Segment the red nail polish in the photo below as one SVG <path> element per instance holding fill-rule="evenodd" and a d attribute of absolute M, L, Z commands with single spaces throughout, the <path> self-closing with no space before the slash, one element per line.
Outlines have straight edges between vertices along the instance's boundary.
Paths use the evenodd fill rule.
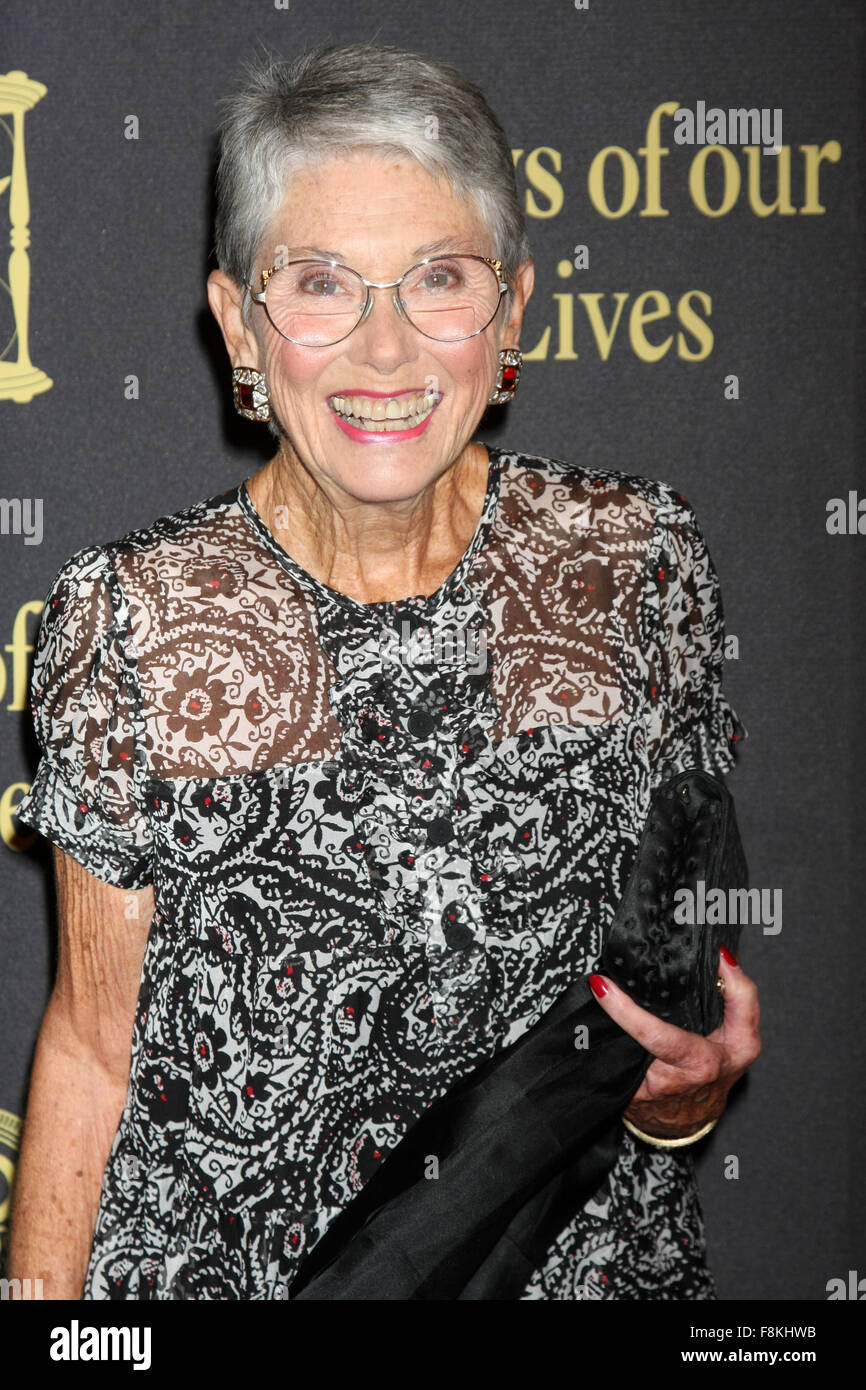
<path fill-rule="evenodd" d="M 723 943 L 720 947 L 720 953 L 726 963 L 732 966 L 738 966 L 738 961 L 731 953 Z"/>
<path fill-rule="evenodd" d="M 605 980 L 600 975 L 591 975 L 589 978 L 589 983 L 594 995 L 598 998 L 602 998 L 610 992 L 609 987 Z"/>

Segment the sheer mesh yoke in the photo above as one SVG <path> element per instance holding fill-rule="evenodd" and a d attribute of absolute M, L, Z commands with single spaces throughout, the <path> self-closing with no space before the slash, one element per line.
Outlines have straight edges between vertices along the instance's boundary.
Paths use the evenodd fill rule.
<path fill-rule="evenodd" d="M 743 730 L 722 694 L 723 626 L 717 578 L 692 510 L 659 482 L 493 449 L 480 523 L 459 564 L 434 595 L 365 606 L 310 577 L 262 524 L 243 486 L 108 545 L 79 552 L 61 570 L 48 597 L 36 652 L 32 704 L 43 759 L 20 815 L 103 880 L 132 888 L 154 882 L 156 909 L 144 961 L 127 1102 L 108 1163 L 85 1293 L 86 1298 L 280 1298 L 300 1253 L 315 1241 L 423 1109 L 471 1068 L 525 1031 L 570 981 L 592 969 L 654 786 L 668 771 L 694 764 L 727 773 Z M 637 1148 L 627 1136 L 607 1185 L 561 1235 L 524 1298 L 712 1298 L 690 1162 Z"/>

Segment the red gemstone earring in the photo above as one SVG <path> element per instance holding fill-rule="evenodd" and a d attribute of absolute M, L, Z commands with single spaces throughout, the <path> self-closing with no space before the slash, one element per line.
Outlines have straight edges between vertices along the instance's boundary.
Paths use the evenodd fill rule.
<path fill-rule="evenodd" d="M 494 390 L 488 399 L 488 403 L 495 404 L 505 404 L 513 398 L 519 384 L 522 361 L 522 354 L 519 348 L 512 347 L 499 350 L 498 356 L 499 366 Z"/>
<path fill-rule="evenodd" d="M 270 401 L 264 374 L 256 369 L 235 367 L 232 371 L 233 397 L 236 410 L 242 417 L 256 421 L 267 421 L 271 419 Z"/>

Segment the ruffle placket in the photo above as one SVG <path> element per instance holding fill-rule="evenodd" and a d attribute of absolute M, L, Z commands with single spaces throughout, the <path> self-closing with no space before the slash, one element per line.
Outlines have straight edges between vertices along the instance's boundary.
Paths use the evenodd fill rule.
<path fill-rule="evenodd" d="M 337 792 L 351 809 L 358 852 L 382 905 L 383 940 L 422 944 L 427 958 L 436 1022 L 450 1030 L 481 1024 L 486 1008 L 487 967 L 482 896 L 495 875 L 484 848 L 484 825 L 466 790 L 464 772 L 491 752 L 489 732 L 501 715 L 490 686 L 491 668 L 487 645 L 488 616 L 466 582 L 439 591 L 432 603 L 423 597 L 351 610 L 328 596 L 319 599 L 319 637 L 340 678 L 329 690 L 330 705 L 343 730 Z"/>

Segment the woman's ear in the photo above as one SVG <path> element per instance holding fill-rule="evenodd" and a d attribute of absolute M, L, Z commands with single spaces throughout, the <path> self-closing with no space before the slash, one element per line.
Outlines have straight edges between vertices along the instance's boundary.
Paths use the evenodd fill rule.
<path fill-rule="evenodd" d="M 214 270 L 208 275 L 207 290 L 210 307 L 220 327 L 232 367 L 261 368 L 260 358 L 261 348 L 257 338 L 250 325 L 243 320 L 242 308 L 244 291 L 235 280 L 219 270 Z"/>
<path fill-rule="evenodd" d="M 507 317 L 504 321 L 500 338 L 500 347 L 518 346 L 525 308 L 534 288 L 534 262 L 528 258 L 517 268 L 510 297 L 510 304 Z"/>

